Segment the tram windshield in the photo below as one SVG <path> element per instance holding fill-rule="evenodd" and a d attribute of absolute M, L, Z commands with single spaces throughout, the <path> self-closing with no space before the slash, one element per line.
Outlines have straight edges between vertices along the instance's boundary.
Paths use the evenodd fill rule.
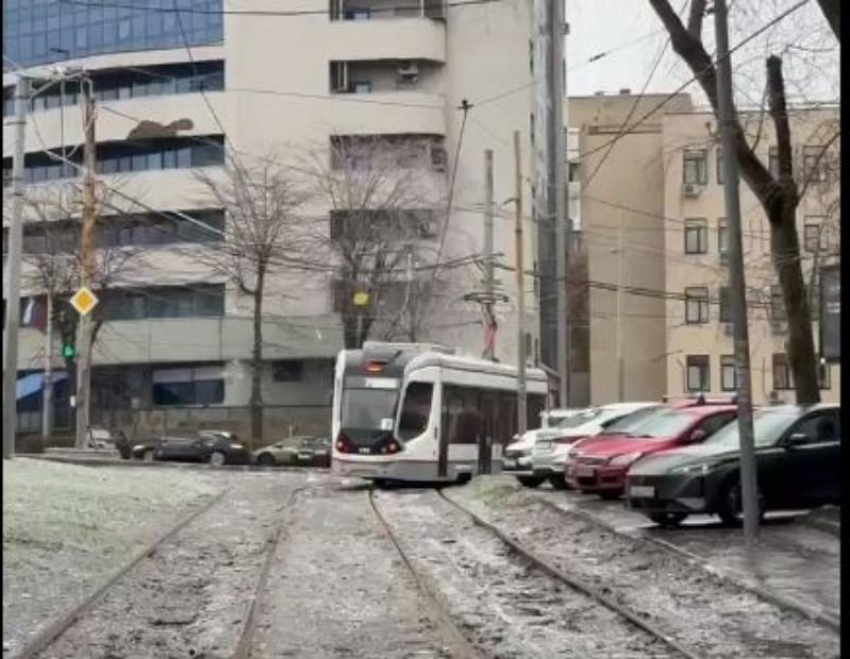
<path fill-rule="evenodd" d="M 342 402 L 341 421 L 342 428 L 369 431 L 380 430 L 385 431 L 392 430 L 394 422 L 399 393 L 397 389 L 390 390 L 369 388 L 371 389 L 345 389 Z"/>

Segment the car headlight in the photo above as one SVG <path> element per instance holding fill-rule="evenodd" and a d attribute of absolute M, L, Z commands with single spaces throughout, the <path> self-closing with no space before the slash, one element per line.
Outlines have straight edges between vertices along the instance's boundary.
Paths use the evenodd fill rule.
<path fill-rule="evenodd" d="M 673 468 L 669 472 L 670 474 L 689 475 L 706 475 L 716 467 L 718 463 L 712 462 L 702 462 Z"/>
<path fill-rule="evenodd" d="M 232 443 L 229 445 L 231 449 L 243 449 L 244 447 L 242 444 L 238 443 Z"/>
<path fill-rule="evenodd" d="M 639 452 L 630 453 L 618 455 L 609 460 L 608 464 L 612 466 L 626 466 L 630 465 L 637 460 L 642 457 L 643 453 Z"/>

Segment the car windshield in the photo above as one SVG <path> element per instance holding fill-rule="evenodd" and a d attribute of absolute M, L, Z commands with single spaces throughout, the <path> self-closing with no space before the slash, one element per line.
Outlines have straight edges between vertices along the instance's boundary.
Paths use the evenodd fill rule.
<path fill-rule="evenodd" d="M 774 445 L 791 425 L 799 418 L 799 414 L 793 411 L 783 410 L 760 410 L 753 415 L 753 426 L 755 443 L 756 447 L 765 447 Z M 740 447 L 739 428 L 738 423 L 730 423 L 718 431 L 705 442 L 715 446 L 727 446 L 731 449 Z"/>
<path fill-rule="evenodd" d="M 695 420 L 693 415 L 683 411 L 677 411 L 665 411 L 661 413 L 650 416 L 641 423 L 637 424 L 629 433 L 633 438 L 665 438 L 678 435 L 688 428 Z"/>
<path fill-rule="evenodd" d="M 551 422 L 549 427 L 561 429 L 575 428 L 590 422 L 590 421 L 597 420 L 602 412 L 601 408 L 592 408 L 578 413 L 572 416 L 560 419 L 556 422 Z"/>
<path fill-rule="evenodd" d="M 347 389 L 343 395 L 341 421 L 341 427 L 348 429 L 379 430 L 392 430 L 399 393 L 397 390 L 375 389 Z"/>
<path fill-rule="evenodd" d="M 665 411 L 661 408 L 657 407 L 647 407 L 631 413 L 617 420 L 600 433 L 600 436 L 619 434 L 629 435 L 649 419 Z"/>

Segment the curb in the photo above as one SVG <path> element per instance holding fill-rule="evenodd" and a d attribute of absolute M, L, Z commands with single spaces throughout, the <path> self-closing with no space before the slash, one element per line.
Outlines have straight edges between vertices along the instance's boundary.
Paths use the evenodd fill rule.
<path fill-rule="evenodd" d="M 201 463 L 183 463 L 162 461 L 146 462 L 139 460 L 125 460 L 118 458 L 107 457 L 99 458 L 84 456 L 75 456 L 40 454 L 26 454 L 18 453 L 16 457 L 84 466 L 101 467 L 144 468 L 199 469 L 214 471 L 235 471 L 269 473 L 283 472 L 306 473 L 330 473 L 330 469 L 315 467 L 301 467 L 281 466 L 267 467 L 255 465 L 227 465 L 217 466 Z"/>

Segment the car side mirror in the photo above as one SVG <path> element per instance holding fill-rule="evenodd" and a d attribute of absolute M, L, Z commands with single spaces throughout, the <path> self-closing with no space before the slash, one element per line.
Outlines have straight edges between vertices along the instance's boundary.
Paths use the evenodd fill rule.
<path fill-rule="evenodd" d="M 708 436 L 707 432 L 703 429 L 700 428 L 693 431 L 689 437 L 688 440 L 689 443 L 697 443 L 701 442 L 707 438 Z"/>
<path fill-rule="evenodd" d="M 794 433 L 786 438 L 783 443 L 784 448 L 790 448 L 802 445 L 808 443 L 808 438 L 806 434 L 802 433 Z"/>

